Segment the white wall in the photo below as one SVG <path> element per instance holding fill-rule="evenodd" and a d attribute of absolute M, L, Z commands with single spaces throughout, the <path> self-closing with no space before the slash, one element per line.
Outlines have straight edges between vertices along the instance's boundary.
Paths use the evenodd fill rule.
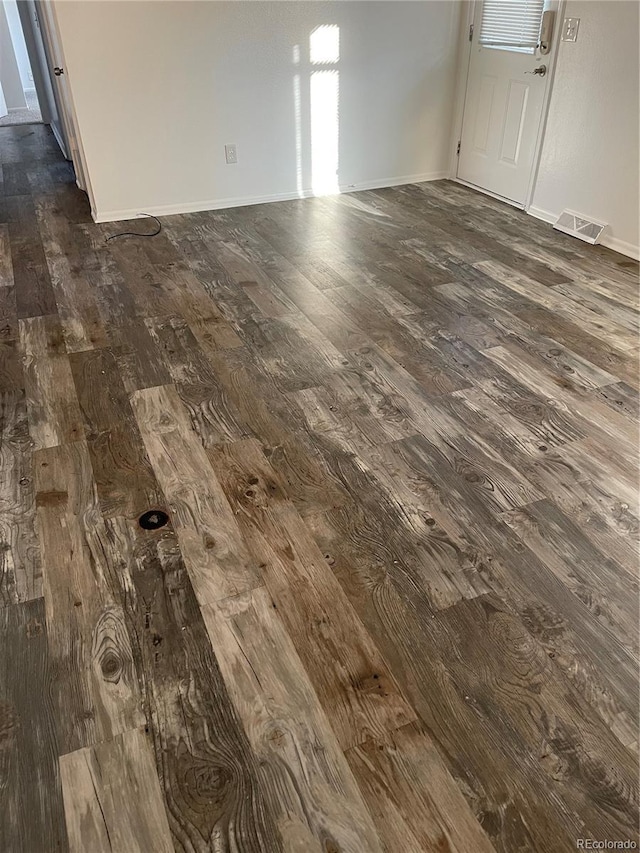
<path fill-rule="evenodd" d="M 552 221 L 565 208 L 611 224 L 605 243 L 638 258 L 638 198 L 639 26 L 639 3 L 625 0 L 569 0 L 564 15 L 581 18 L 577 43 L 561 42 L 539 172 L 530 212 Z"/>
<path fill-rule="evenodd" d="M 7 107 L 9 111 L 26 108 L 26 101 L 22 85 L 20 75 L 4 5 L 0 2 L 0 78 Z"/>
<path fill-rule="evenodd" d="M 128 2 L 67 0 L 55 4 L 65 61 L 97 210 L 95 214 L 102 220 L 125 217 L 140 211 L 164 212 L 199 209 L 295 195 L 310 190 L 311 172 L 308 44 L 311 32 L 321 24 L 340 27 L 339 92 L 339 184 L 346 188 L 439 177 L 447 173 L 456 68 L 458 2 L 396 2 Z M 224 160 L 224 143 L 237 143 L 239 164 L 229 167 Z M 302 74 L 298 134 L 293 86 L 296 69 Z M 295 69 L 294 46 L 300 46 L 302 65 Z"/>
<path fill-rule="evenodd" d="M 2 0 L 5 10 L 8 25 L 10 32 L 23 90 L 34 90 L 34 85 L 25 40 L 23 33 L 17 6 L 16 0 Z"/>

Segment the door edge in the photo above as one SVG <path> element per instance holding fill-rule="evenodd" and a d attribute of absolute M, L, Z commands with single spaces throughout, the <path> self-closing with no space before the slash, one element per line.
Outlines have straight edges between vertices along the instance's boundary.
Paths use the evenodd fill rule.
<path fill-rule="evenodd" d="M 469 188 L 506 204 L 518 210 L 526 211 L 525 205 L 491 191 L 478 186 L 470 182 L 455 176 L 451 179 L 456 183 Z"/>
<path fill-rule="evenodd" d="M 477 4 L 477 0 L 463 0 L 463 10 L 460 17 L 458 40 L 458 54 L 456 64 L 456 84 L 454 102 L 454 115 L 452 125 L 450 171 L 450 178 L 456 180 L 457 176 L 459 159 L 458 154 L 458 143 L 461 138 L 471 53 L 472 44 L 469 38 L 469 31 L 474 21 Z"/>

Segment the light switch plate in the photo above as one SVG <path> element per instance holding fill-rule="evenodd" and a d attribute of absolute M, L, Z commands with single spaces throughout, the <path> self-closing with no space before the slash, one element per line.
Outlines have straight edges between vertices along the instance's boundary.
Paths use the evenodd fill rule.
<path fill-rule="evenodd" d="M 576 42 L 577 38 L 580 21 L 580 18 L 568 17 L 564 19 L 561 40 L 567 42 Z"/>

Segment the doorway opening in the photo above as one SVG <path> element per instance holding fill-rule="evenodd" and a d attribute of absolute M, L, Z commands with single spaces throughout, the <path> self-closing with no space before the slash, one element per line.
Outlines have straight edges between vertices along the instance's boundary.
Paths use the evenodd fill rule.
<path fill-rule="evenodd" d="M 34 76 L 20 17 L 17 0 L 0 0 L 0 126 L 41 123 L 43 118 L 34 80 Z"/>

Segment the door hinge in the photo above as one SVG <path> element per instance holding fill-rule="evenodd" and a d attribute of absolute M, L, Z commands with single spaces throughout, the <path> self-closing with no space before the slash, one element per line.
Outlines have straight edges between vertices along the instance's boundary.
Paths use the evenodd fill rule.
<path fill-rule="evenodd" d="M 469 27 L 469 41 L 471 42 L 473 38 L 474 30 L 474 25 L 472 22 Z"/>
<path fill-rule="evenodd" d="M 458 140 L 456 153 L 458 157 L 460 155 L 461 145 L 461 141 L 459 141 Z"/>

